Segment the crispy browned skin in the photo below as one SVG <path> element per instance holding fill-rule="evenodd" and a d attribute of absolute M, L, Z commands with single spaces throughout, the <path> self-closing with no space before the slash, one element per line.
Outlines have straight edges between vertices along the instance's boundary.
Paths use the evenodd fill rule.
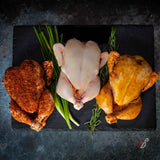
<path fill-rule="evenodd" d="M 152 69 L 148 63 L 141 57 L 139 56 L 135 56 L 123 55 L 114 63 L 116 63 L 114 67 L 112 72 L 110 74 L 110 79 L 109 77 L 110 84 L 112 88 L 114 99 L 115 103 L 118 105 L 125 105 L 129 103 L 135 99 L 138 98 L 141 93 L 143 89 L 148 83 L 152 74 Z"/>
<path fill-rule="evenodd" d="M 44 61 L 42 64 L 42 68 L 44 69 L 45 73 L 45 78 L 47 86 L 49 86 L 50 85 L 52 80 L 54 67 L 52 61 Z"/>
<path fill-rule="evenodd" d="M 20 89 L 18 88 L 20 88 L 18 84 L 22 83 L 21 82 L 21 79 L 18 72 L 18 67 L 11 67 L 9 68 L 5 71 L 5 73 L 3 79 L 3 81 L 2 81 L 8 93 L 13 100 L 18 101 L 21 97 L 16 96 L 20 94 L 21 94 L 22 90 Z"/>
<path fill-rule="evenodd" d="M 44 72 L 40 66 L 36 61 L 30 60 L 24 60 L 20 66 L 21 67 L 12 67 L 6 70 L 3 80 L 3 83 L 8 93 L 13 100 L 25 111 L 29 113 L 33 113 L 37 110 L 40 96 L 44 89 L 45 83 L 44 79 L 43 81 L 43 76 Z"/>
<path fill-rule="evenodd" d="M 12 117 L 16 120 L 22 123 L 25 123 L 29 125 L 32 125 L 34 121 L 32 120 L 34 120 L 33 117 L 32 117 L 26 112 L 21 109 L 13 99 L 12 98 L 9 106 L 9 107 Z"/>
<path fill-rule="evenodd" d="M 18 121 L 22 123 L 24 123 L 30 125 L 30 128 L 35 129 L 33 130 L 39 131 L 46 125 L 46 121 L 53 111 L 55 106 L 53 98 L 49 90 L 47 89 L 46 88 L 42 94 L 41 99 L 40 97 L 39 107 L 36 113 L 34 114 L 30 114 L 24 111 L 17 105 L 15 101 L 11 100 L 10 105 L 10 111 L 13 118 Z"/>
<path fill-rule="evenodd" d="M 6 89 L 9 94 L 11 98 L 10 108 L 11 114 L 13 118 L 20 122 L 25 123 L 31 126 L 31 128 L 37 131 L 39 131 L 46 125 L 46 121 L 53 111 L 55 106 L 53 98 L 49 90 L 45 88 L 45 82 L 43 78 L 44 72 L 43 70 L 37 62 L 32 60 L 24 60 L 20 66 L 21 67 L 10 67 L 10 68 L 6 70 L 3 80 L 3 84 L 5 85 Z M 52 78 L 53 74 L 49 73 L 50 78 Z M 47 64 L 47 60 L 45 63 Z M 48 74 L 45 75 L 48 76 Z"/>
<path fill-rule="evenodd" d="M 121 111 L 115 111 L 114 113 L 110 114 L 108 114 L 105 118 L 107 122 L 111 124 L 113 123 L 117 123 L 118 118 L 119 119 L 124 120 L 130 120 L 134 119 L 138 116 L 141 111 L 142 106 L 142 102 L 140 97 L 138 97 L 138 98 L 127 105 L 125 106 L 124 107 Z"/>
<path fill-rule="evenodd" d="M 55 106 L 55 104 L 52 96 L 49 90 L 47 89 L 45 89 L 40 99 L 39 106 L 37 114 L 37 116 L 34 121 L 34 122 L 31 127 L 31 128 L 36 130 L 38 131 L 43 128 L 46 124 L 46 121 L 53 111 Z"/>
<path fill-rule="evenodd" d="M 103 87 L 100 91 L 98 95 L 97 94 L 96 99 L 97 103 L 101 109 L 103 109 L 106 114 L 111 114 L 113 111 L 113 104 L 114 104 L 112 92 L 111 87 L 109 81 L 107 84 L 103 86 Z"/>
<path fill-rule="evenodd" d="M 158 79 L 159 78 L 159 74 L 155 72 L 152 72 L 150 79 L 147 85 L 143 88 L 142 92 L 146 91 L 148 89 L 153 86 Z"/>
<path fill-rule="evenodd" d="M 108 61 L 109 77 L 109 81 L 101 90 L 99 94 L 96 98 L 98 105 L 103 109 L 106 114 L 108 114 L 106 117 L 106 121 L 109 123 L 116 123 L 118 118 L 119 119 L 127 120 L 136 118 L 140 112 L 142 107 L 142 104 L 140 96 L 141 92 L 145 91 L 149 88 L 153 86 L 156 81 L 157 81 L 159 76 L 157 72 L 152 72 L 152 69 L 148 63 L 140 56 L 136 56 L 124 55 L 120 56 L 118 52 L 112 51 L 109 55 Z"/>
<path fill-rule="evenodd" d="M 115 51 L 111 51 L 108 57 L 108 62 L 107 63 L 109 71 L 109 75 L 111 73 L 114 67 L 115 63 L 115 62 L 120 56 L 120 54 L 119 53 Z"/>

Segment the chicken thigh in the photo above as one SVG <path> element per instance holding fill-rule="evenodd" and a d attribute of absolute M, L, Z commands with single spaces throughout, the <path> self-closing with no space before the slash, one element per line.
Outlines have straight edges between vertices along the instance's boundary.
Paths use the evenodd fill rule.
<path fill-rule="evenodd" d="M 74 104 L 74 108 L 78 110 L 82 108 L 84 103 L 91 100 L 92 99 L 99 93 L 100 87 L 100 80 L 98 76 L 99 70 L 107 61 L 108 57 L 108 53 L 106 52 L 101 53 L 101 52 L 98 46 L 95 42 L 91 41 L 89 41 L 85 43 L 80 41 L 76 39 L 72 39 L 67 41 L 66 45 L 64 47 L 62 44 L 58 43 L 53 46 L 54 53 L 57 59 L 59 66 L 61 66 L 61 73 L 58 82 L 56 90 L 59 95 L 63 98 Z"/>

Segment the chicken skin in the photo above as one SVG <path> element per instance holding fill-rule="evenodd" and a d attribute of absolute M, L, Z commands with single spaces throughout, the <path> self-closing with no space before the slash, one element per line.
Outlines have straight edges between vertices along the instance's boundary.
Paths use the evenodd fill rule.
<path fill-rule="evenodd" d="M 142 102 L 140 96 L 141 92 L 143 92 L 154 85 L 154 84 L 158 79 L 159 75 L 155 72 L 152 72 L 152 69 L 148 63 L 140 56 L 136 56 L 124 55 L 120 56 L 118 52 L 112 51 L 111 51 L 109 55 L 108 61 L 107 66 L 108 64 L 109 74 L 109 79 L 108 83 L 104 86 L 103 87 L 100 92 L 96 98 L 98 104 L 104 111 L 107 115 L 105 118 L 108 123 L 116 123 L 118 118 L 119 119 L 126 120 L 135 119 L 139 114 L 141 110 L 142 106 Z"/>
<path fill-rule="evenodd" d="M 20 67 L 10 67 L 10 68 L 6 70 L 3 80 L 3 83 L 6 88 L 7 91 L 11 98 L 25 111 L 29 113 L 33 113 L 37 110 L 40 96 L 41 96 L 42 90 L 43 92 L 45 86 L 45 82 L 43 78 L 44 72 L 37 62 L 29 60 L 24 60 L 26 61 L 23 61 Z"/>
<path fill-rule="evenodd" d="M 53 75 L 53 71 L 54 69 L 52 61 L 45 61 L 42 63 L 42 67 L 45 72 L 45 78 L 46 84 L 48 87 L 51 83 Z"/>
<path fill-rule="evenodd" d="M 101 52 L 98 46 L 95 42 L 91 41 L 86 42 L 80 42 L 79 40 L 75 39 L 69 39 L 64 47 L 61 43 L 54 44 L 53 48 L 55 56 L 58 62 L 59 66 L 61 66 L 61 72 L 56 89 L 57 93 L 63 98 L 74 104 L 74 108 L 78 110 L 80 110 L 83 106 L 83 104 L 89 101 L 95 97 L 96 97 L 99 92 L 100 88 L 100 80 L 98 76 L 99 70 L 107 61 L 108 57 L 108 53 L 106 52 L 101 53 Z"/>
<path fill-rule="evenodd" d="M 11 114 L 13 118 L 20 122 L 25 123 L 31 126 L 31 128 L 37 131 L 39 131 L 45 126 L 47 118 L 48 118 L 54 109 L 55 104 L 52 96 L 50 92 L 45 86 L 44 75 L 44 71 L 42 68 L 36 61 L 32 60 L 24 60 L 19 67 L 11 67 L 7 69 L 3 78 L 3 83 L 7 91 L 11 98 L 10 107 Z M 53 70 L 53 65 L 51 61 L 46 61 L 41 65 L 43 66 L 48 64 L 49 68 L 45 67 L 47 72 L 46 73 L 47 76 L 48 74 L 48 71 Z M 49 79 L 53 77 L 53 71 L 51 76 L 51 74 L 49 74 L 50 75 Z"/>

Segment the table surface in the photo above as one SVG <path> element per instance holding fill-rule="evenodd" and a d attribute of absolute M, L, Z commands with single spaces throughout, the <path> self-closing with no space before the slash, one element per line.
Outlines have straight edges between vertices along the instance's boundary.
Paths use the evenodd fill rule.
<path fill-rule="evenodd" d="M 98 131 L 94 133 L 93 140 L 87 131 L 54 131 L 50 129 L 43 130 L 38 133 L 31 130 L 16 130 L 11 127 L 11 115 L 8 106 L 10 99 L 2 83 L 0 85 L 0 159 L 19 160 L 23 159 L 27 160 L 32 159 L 70 159 L 84 160 L 97 159 L 129 159 L 155 159 L 160 160 L 160 82 L 160 78 L 156 84 L 156 111 L 157 129 L 154 131 Z M 97 3 L 86 3 L 86 1 L 69 3 L 63 3 L 60 1 L 55 1 L 53 4 L 49 3 L 37 2 L 15 3 L 18 2 L 14 0 L 11 2 L 6 2 L 0 5 L 0 81 L 1 83 L 5 70 L 12 65 L 13 41 L 13 29 L 14 25 L 25 25 L 46 24 L 69 25 L 67 24 L 77 25 L 81 24 L 86 25 L 88 24 L 93 25 L 101 24 L 108 25 L 112 25 L 120 24 L 124 25 L 128 24 L 145 25 L 153 25 L 154 29 L 154 51 L 155 69 L 160 75 L 160 20 L 159 22 L 160 14 L 158 7 L 149 0 L 142 4 L 140 2 L 136 3 L 127 3 L 123 5 L 115 3 L 113 8 L 113 2 Z M 146 144 L 145 148 L 138 148 L 138 139 L 145 139 L 148 138 L 149 140 Z"/>

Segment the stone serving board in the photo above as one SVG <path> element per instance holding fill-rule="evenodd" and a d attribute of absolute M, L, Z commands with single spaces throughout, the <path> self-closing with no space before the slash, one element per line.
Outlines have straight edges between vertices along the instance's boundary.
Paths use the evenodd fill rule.
<path fill-rule="evenodd" d="M 145 58 L 154 70 L 154 31 L 153 26 L 126 25 L 117 25 L 115 26 L 117 29 L 116 36 L 119 42 L 119 48 L 118 52 L 122 55 L 123 54 L 136 55 L 140 55 Z M 98 126 L 97 130 L 107 131 L 112 130 L 145 130 L 156 129 L 156 118 L 155 95 L 155 85 L 141 95 L 142 99 L 143 106 L 141 112 L 137 118 L 133 120 L 118 120 L 118 123 L 110 125 L 106 123 L 105 118 L 105 114 L 103 111 L 100 119 L 102 123 Z M 16 66 L 20 65 L 21 62 L 26 59 L 32 59 L 42 63 L 43 61 L 38 40 L 33 29 L 33 26 L 14 26 L 13 43 L 13 65 Z M 64 44 L 68 39 L 72 38 L 76 38 L 82 41 L 86 41 L 91 40 L 96 41 L 102 50 L 102 46 L 107 44 L 110 34 L 111 30 L 111 26 L 102 25 L 94 26 L 80 26 L 65 25 L 61 26 L 57 26 L 59 34 L 63 32 L 63 40 Z M 87 125 L 84 125 L 84 123 L 90 120 L 92 113 L 92 109 L 96 101 L 91 101 L 86 103 L 84 107 L 79 111 L 75 110 L 72 104 L 69 104 L 70 111 L 75 119 L 80 123 L 80 128 L 72 124 L 73 130 L 88 130 Z M 69 130 L 67 125 L 65 121 L 57 111 L 56 108 L 48 119 L 44 129 L 60 130 Z M 29 129 L 29 126 L 18 122 L 12 118 L 12 127 L 15 129 Z M 45 29 L 45 26 L 40 26 L 44 29 Z"/>

